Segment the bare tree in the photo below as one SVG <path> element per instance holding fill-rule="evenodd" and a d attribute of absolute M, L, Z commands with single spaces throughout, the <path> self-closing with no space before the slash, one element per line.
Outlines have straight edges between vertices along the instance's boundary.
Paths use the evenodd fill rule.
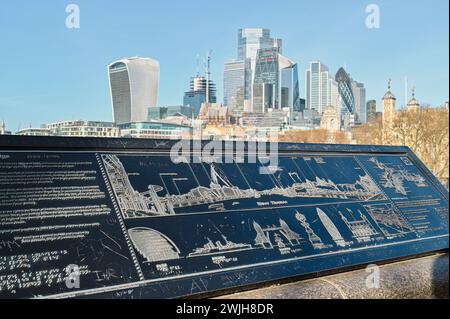
<path fill-rule="evenodd" d="M 448 185 L 449 157 L 449 111 L 447 107 L 439 108 L 434 108 L 427 107 L 418 109 L 406 109 L 398 112 L 394 121 L 391 132 L 387 132 L 388 139 L 384 141 L 385 144 L 394 145 L 404 145 L 410 147 L 414 152 L 441 181 Z M 381 120 L 353 129 L 352 133 L 358 144 L 382 144 L 383 129 Z"/>

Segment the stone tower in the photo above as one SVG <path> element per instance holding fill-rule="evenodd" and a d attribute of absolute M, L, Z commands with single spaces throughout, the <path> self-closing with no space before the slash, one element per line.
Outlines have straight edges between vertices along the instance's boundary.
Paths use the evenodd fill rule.
<path fill-rule="evenodd" d="M 391 91 L 391 80 L 389 80 L 388 85 L 388 89 L 387 93 L 383 97 L 383 143 L 388 145 L 393 133 L 393 126 L 396 113 L 396 98 Z"/>
<path fill-rule="evenodd" d="M 339 114 L 336 107 L 332 106 L 328 106 L 325 110 L 321 120 L 320 128 L 326 130 L 331 133 L 333 133 L 339 131 L 341 127 L 340 115 Z"/>
<path fill-rule="evenodd" d="M 412 99 L 408 102 L 407 106 L 407 110 L 414 110 L 416 111 L 420 109 L 420 104 L 418 100 L 416 99 L 415 94 L 415 88 L 414 86 L 412 93 Z"/>

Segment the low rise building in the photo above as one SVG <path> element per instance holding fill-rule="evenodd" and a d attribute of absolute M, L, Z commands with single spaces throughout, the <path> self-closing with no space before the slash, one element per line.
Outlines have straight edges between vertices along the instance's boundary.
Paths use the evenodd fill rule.
<path fill-rule="evenodd" d="M 118 127 L 112 122 L 91 121 L 85 121 L 80 120 L 76 121 L 65 121 L 47 124 L 42 127 L 52 132 L 54 136 L 77 137 L 120 137 L 120 131 Z"/>
<path fill-rule="evenodd" d="M 121 137 L 134 138 L 159 139 L 169 139 L 173 140 L 184 139 L 188 139 L 192 138 L 193 130 L 191 126 L 181 125 L 172 123 L 160 122 L 133 122 L 131 123 L 125 123 L 118 126 L 121 132 Z"/>
<path fill-rule="evenodd" d="M 242 119 L 242 126 L 247 127 L 254 127 L 259 130 L 274 131 L 279 131 L 283 129 L 288 125 L 289 121 L 289 112 L 282 110 L 275 110 L 271 109 L 266 113 L 249 113 L 244 115 Z"/>
<path fill-rule="evenodd" d="M 27 129 L 23 129 L 17 132 L 16 135 L 23 136 L 54 136 L 53 132 L 50 130 L 46 128 L 25 128 Z"/>
<path fill-rule="evenodd" d="M 203 121 L 209 125 L 224 126 L 230 124 L 231 115 L 229 107 L 224 107 L 220 104 L 216 103 L 203 103 L 200 110 L 199 119 Z"/>
<path fill-rule="evenodd" d="M 340 130 L 341 128 L 341 122 L 340 115 L 338 112 L 337 108 L 332 106 L 330 106 L 325 109 L 321 121 L 320 128 L 326 130 L 330 132 L 336 132 Z"/>
<path fill-rule="evenodd" d="M 195 116 L 195 112 L 194 108 L 187 106 L 169 106 L 165 107 L 157 107 L 149 108 L 148 111 L 148 121 L 160 121 L 165 119 L 169 117 L 180 116 L 184 116 L 190 119 L 191 119 Z"/>

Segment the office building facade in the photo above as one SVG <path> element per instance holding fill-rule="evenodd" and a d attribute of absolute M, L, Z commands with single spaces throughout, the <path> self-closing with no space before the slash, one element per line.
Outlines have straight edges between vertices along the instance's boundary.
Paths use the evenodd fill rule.
<path fill-rule="evenodd" d="M 43 125 L 43 129 L 47 130 L 52 133 L 50 134 L 55 136 L 72 137 L 102 137 L 107 138 L 120 137 L 120 131 L 118 127 L 114 123 L 110 122 L 94 121 L 84 121 L 81 120 L 77 121 L 65 121 Z"/>
<path fill-rule="evenodd" d="M 375 100 L 369 100 L 367 103 L 366 111 L 367 115 L 367 118 L 368 122 L 372 122 L 376 120 L 378 115 L 377 110 L 377 101 Z"/>
<path fill-rule="evenodd" d="M 355 114 L 356 108 L 355 101 L 355 97 L 353 91 L 353 86 L 352 81 L 350 77 L 344 68 L 340 68 L 336 74 L 335 79 L 338 85 L 339 94 L 342 104 L 341 114 L 344 115 L 348 113 Z"/>
<path fill-rule="evenodd" d="M 253 89 L 253 113 L 265 113 L 272 109 L 281 110 L 286 110 L 291 114 L 295 109 L 299 110 L 301 108 L 300 99 L 298 73 L 298 67 L 296 63 L 284 56 L 280 54 L 278 48 L 272 48 L 268 49 L 263 49 L 259 50 L 255 69 L 255 77 Z"/>
<path fill-rule="evenodd" d="M 328 89 L 329 95 L 328 93 L 329 98 L 327 103 L 329 108 L 329 106 L 335 107 L 337 112 L 338 112 L 339 116 L 341 116 L 342 111 L 342 99 L 339 92 L 339 85 L 338 83 L 335 79 L 331 78 L 329 80 L 329 85 Z"/>
<path fill-rule="evenodd" d="M 245 90 L 245 85 L 247 77 L 247 70 L 249 70 L 249 64 L 244 60 L 239 61 L 230 61 L 225 63 L 224 68 L 224 91 L 223 104 L 225 107 L 229 107 L 232 113 L 237 115 L 244 112 Z"/>
<path fill-rule="evenodd" d="M 51 130 L 44 128 L 28 128 L 20 130 L 16 133 L 16 135 L 23 136 L 53 136 L 56 134 L 53 134 Z"/>
<path fill-rule="evenodd" d="M 163 120 L 169 117 L 180 116 L 186 117 L 187 119 L 191 119 L 196 116 L 195 115 L 194 109 L 190 107 L 182 106 L 166 106 L 168 107 L 163 107 L 149 108 L 148 111 L 148 116 L 147 120 L 150 121 L 158 121 Z"/>
<path fill-rule="evenodd" d="M 145 121 L 147 117 L 147 109 L 151 107 L 156 107 L 157 103 L 159 86 L 160 70 L 159 62 L 149 58 L 140 58 L 136 57 L 119 60 L 114 62 L 108 66 L 108 70 L 114 122 L 118 124 L 130 122 L 134 122 Z"/>
<path fill-rule="evenodd" d="M 317 112 L 321 116 L 325 110 L 330 102 L 330 95 L 329 91 L 331 76 L 328 67 L 320 61 L 314 61 L 310 63 L 310 67 L 306 72 L 305 86 L 306 98 L 306 109 Z"/>
<path fill-rule="evenodd" d="M 192 138 L 193 131 L 192 127 L 188 126 L 169 123 L 159 122 L 134 122 L 132 123 L 128 123 L 120 124 L 119 127 L 120 128 L 122 137 L 133 138 L 156 139 L 167 139 L 171 140 L 188 139 Z"/>
<path fill-rule="evenodd" d="M 238 30 L 238 54 L 237 61 L 243 61 L 246 65 L 246 71 L 244 97 L 245 104 L 247 109 L 251 109 L 253 101 L 253 86 L 255 79 L 255 72 L 258 54 L 259 50 L 276 48 L 281 55 L 282 51 L 282 43 L 281 39 L 276 39 L 271 37 L 270 30 L 261 28 L 246 28 Z"/>
<path fill-rule="evenodd" d="M 190 86 L 190 90 L 184 93 L 183 105 L 186 107 L 191 107 L 194 111 L 196 117 L 200 113 L 200 109 L 203 103 L 217 103 L 216 88 L 216 84 L 212 80 L 208 80 L 206 77 L 197 75 L 197 76 L 191 79 Z"/>
<path fill-rule="evenodd" d="M 367 123 L 366 97 L 366 90 L 363 83 L 362 83 L 352 80 L 352 87 L 354 95 L 355 101 L 355 119 L 357 123 L 363 124 Z"/>

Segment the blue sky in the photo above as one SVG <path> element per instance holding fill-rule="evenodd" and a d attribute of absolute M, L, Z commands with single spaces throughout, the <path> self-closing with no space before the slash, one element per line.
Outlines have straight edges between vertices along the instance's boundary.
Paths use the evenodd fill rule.
<path fill-rule="evenodd" d="M 301 68 L 301 87 L 304 88 L 304 71 L 309 61 L 320 59 L 335 73 L 340 66 L 345 66 L 354 78 L 366 84 L 368 99 L 380 99 L 386 90 L 386 82 L 389 77 L 393 79 L 393 90 L 402 104 L 404 100 L 404 77 L 409 76 L 411 85 L 417 85 L 417 96 L 421 101 L 438 106 L 448 100 L 449 76 L 449 0 L 408 1 L 404 0 L 316 0 L 312 1 L 294 0 L 275 1 L 271 0 L 119 0 L 42 0 L 38 1 L 20 0 L 1 0 L 0 5 L 0 56 L 2 63 L 0 71 L 0 118 L 5 120 L 9 129 L 13 131 L 30 126 L 36 127 L 48 122 L 70 119 L 112 120 L 106 65 L 119 58 L 133 56 L 153 57 L 161 62 L 161 77 L 159 105 L 178 105 L 182 103 L 183 92 L 188 89 L 189 80 L 196 72 L 196 54 L 204 56 L 210 48 L 213 52 L 213 78 L 218 84 L 220 99 L 222 95 L 223 62 L 236 57 L 237 30 L 242 27 L 261 27 L 270 28 L 274 37 L 282 38 L 284 42 L 284 54 L 298 62 Z M 66 6 L 71 3 L 77 3 L 81 10 L 81 27 L 78 31 L 65 28 Z M 381 29 L 366 29 L 365 22 L 367 15 L 364 8 L 371 3 L 379 5 L 381 12 Z"/>

